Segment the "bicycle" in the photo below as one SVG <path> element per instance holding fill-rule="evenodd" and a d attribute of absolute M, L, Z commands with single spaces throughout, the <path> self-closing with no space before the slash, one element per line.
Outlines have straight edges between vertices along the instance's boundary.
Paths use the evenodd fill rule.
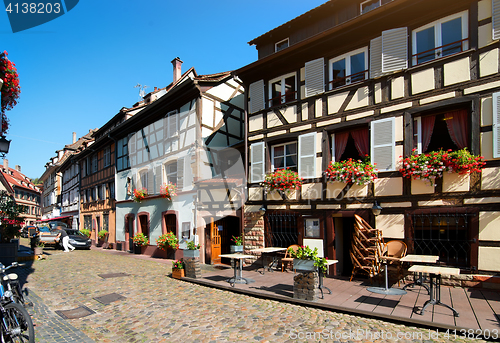
<path fill-rule="evenodd" d="M 3 285 L 0 283 L 0 335 L 1 343 L 15 343 L 20 342 L 35 343 L 34 327 L 30 316 L 24 307 L 21 305 L 12 301 L 13 296 L 11 290 L 4 290 Z"/>
<path fill-rule="evenodd" d="M 25 264 L 20 264 L 17 262 L 13 262 L 10 266 L 6 267 L 0 262 L 0 271 L 1 281 L 5 290 L 11 291 L 11 299 L 13 302 L 21 304 L 24 307 L 28 306 L 32 304 L 25 301 L 21 287 L 18 279 L 18 275 L 15 273 L 5 274 L 6 271 L 11 268 L 15 268 L 19 266 L 23 266 Z"/>

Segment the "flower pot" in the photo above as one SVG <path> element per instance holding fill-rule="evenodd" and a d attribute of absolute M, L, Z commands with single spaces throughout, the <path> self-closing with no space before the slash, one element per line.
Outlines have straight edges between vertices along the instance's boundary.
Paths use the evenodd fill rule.
<path fill-rule="evenodd" d="M 184 269 L 172 269 L 172 277 L 176 279 L 180 279 L 185 276 L 185 272 Z"/>
<path fill-rule="evenodd" d="M 34 250 L 34 255 L 42 255 L 43 253 L 43 247 L 35 247 Z"/>
<path fill-rule="evenodd" d="M 300 271 L 313 271 L 317 268 L 314 265 L 314 260 L 313 260 L 293 259 L 293 269 Z"/>
<path fill-rule="evenodd" d="M 135 244 L 134 245 L 134 254 L 141 254 L 142 252 L 142 246 Z"/>
<path fill-rule="evenodd" d="M 198 250 L 194 250 L 184 249 L 183 252 L 183 257 L 186 258 L 199 258 L 200 254 L 200 251 Z"/>
<path fill-rule="evenodd" d="M 230 252 L 233 253 L 242 253 L 243 251 L 243 246 L 241 245 L 231 245 L 230 248 Z"/>

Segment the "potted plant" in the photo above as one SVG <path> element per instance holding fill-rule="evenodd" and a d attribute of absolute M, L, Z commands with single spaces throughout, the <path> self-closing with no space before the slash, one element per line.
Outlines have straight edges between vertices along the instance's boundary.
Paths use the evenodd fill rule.
<path fill-rule="evenodd" d="M 134 189 L 133 192 L 133 199 L 134 201 L 139 203 L 147 197 L 148 195 L 147 189 L 143 189 Z"/>
<path fill-rule="evenodd" d="M 363 161 L 350 159 L 337 162 L 331 161 L 327 169 L 324 173 L 328 181 L 333 182 L 333 181 L 344 182 L 348 184 L 366 185 L 377 179 L 378 172 L 374 165 L 371 164 L 368 154 Z"/>
<path fill-rule="evenodd" d="M 198 258 L 200 253 L 199 248 L 200 250 L 201 245 L 199 244 L 195 244 L 194 241 L 188 241 L 187 244 L 187 249 L 184 249 L 184 253 L 183 251 L 184 258 Z"/>
<path fill-rule="evenodd" d="M 178 279 L 180 279 L 185 276 L 184 264 L 182 259 L 180 260 L 176 260 L 172 262 L 172 277 Z"/>
<path fill-rule="evenodd" d="M 91 235 L 91 231 L 87 229 L 81 229 L 80 232 L 89 238 L 90 238 Z"/>
<path fill-rule="evenodd" d="M 34 248 L 34 255 L 42 255 L 43 253 L 43 249 L 45 245 L 44 242 L 40 241 L 39 240 L 36 244 L 36 246 Z"/>
<path fill-rule="evenodd" d="M 17 261 L 18 244 L 10 242 L 12 239 L 20 237 L 21 233 L 21 228 L 20 226 L 24 221 L 21 215 L 25 211 L 24 206 L 17 204 L 13 196 L 5 191 L 1 191 L 0 194 L 0 261 L 5 265 L 9 265 L 13 262 Z"/>
<path fill-rule="evenodd" d="M 288 169 L 280 169 L 273 172 L 266 174 L 264 182 L 262 184 L 266 192 L 276 190 L 280 195 L 285 196 L 289 194 L 293 190 L 299 189 L 302 184 L 302 178 L 295 171 Z"/>
<path fill-rule="evenodd" d="M 142 247 L 145 247 L 149 245 L 149 240 L 147 236 L 146 236 L 142 233 L 138 233 L 133 237 L 134 247 L 135 248 L 134 251 L 137 255 L 138 254 L 142 253 Z"/>
<path fill-rule="evenodd" d="M 232 238 L 231 240 L 234 244 L 230 246 L 230 252 L 233 253 L 242 253 L 243 251 L 243 236 L 242 234 L 239 236 L 232 236 Z"/>
<path fill-rule="evenodd" d="M 172 197 L 175 196 L 177 196 L 177 189 L 176 185 L 170 182 L 162 185 L 161 184 L 160 194 L 161 194 L 163 198 L 167 199 L 168 201 L 172 201 Z"/>
<path fill-rule="evenodd" d="M 100 230 L 98 233 L 99 246 L 100 244 L 101 246 L 104 242 L 105 238 L 108 233 L 106 230 Z"/>
<path fill-rule="evenodd" d="M 2 126 L 0 129 L 0 133 L 5 134 L 8 129 L 8 120 L 5 114 L 5 110 L 11 110 L 17 103 L 20 93 L 19 77 L 14 63 L 13 63 L 7 58 L 8 54 L 5 50 L 3 53 L 0 53 L 0 80 L 3 80 L 0 84 L 0 111 Z"/>
<path fill-rule="evenodd" d="M 318 257 L 318 250 L 316 247 L 313 251 L 309 246 L 301 246 L 295 251 L 290 248 L 288 252 L 293 259 L 293 269 L 301 271 L 313 271 L 320 267 L 325 273 L 327 265 L 326 262 L 326 258 Z"/>
<path fill-rule="evenodd" d="M 178 239 L 174 233 L 172 232 L 168 232 L 166 233 L 161 235 L 156 241 L 157 247 L 161 249 L 162 250 L 167 252 L 167 258 L 170 259 L 174 259 L 176 254 L 175 255 L 175 251 L 179 248 Z"/>

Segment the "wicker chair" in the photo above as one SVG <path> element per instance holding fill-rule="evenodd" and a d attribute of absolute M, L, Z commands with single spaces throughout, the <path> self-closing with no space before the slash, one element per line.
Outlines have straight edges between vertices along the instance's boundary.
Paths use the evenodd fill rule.
<path fill-rule="evenodd" d="M 282 272 L 284 272 L 285 267 L 292 266 L 293 269 L 293 258 L 291 257 L 290 256 L 289 250 L 291 249 L 295 252 L 299 249 L 299 245 L 295 245 L 290 245 L 287 249 L 286 254 L 285 252 L 285 257 L 281 259 L 282 268 Z"/>

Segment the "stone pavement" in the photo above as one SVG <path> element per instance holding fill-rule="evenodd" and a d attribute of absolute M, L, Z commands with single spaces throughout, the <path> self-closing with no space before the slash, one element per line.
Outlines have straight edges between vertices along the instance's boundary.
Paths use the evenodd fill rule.
<path fill-rule="evenodd" d="M 432 342 L 465 341 L 458 332 L 456 339 L 441 332 L 395 324 L 377 320 L 258 298 L 203 286 L 170 278 L 171 261 L 153 259 L 130 254 L 93 248 L 89 251 L 76 251 L 68 253 L 46 249 L 47 259 L 36 261 L 18 270 L 30 292 L 29 299 L 35 303 L 29 310 L 33 317 L 38 342 L 292 342 L 343 341 L 362 342 Z M 80 306 L 84 306 L 96 312 L 88 316 L 75 319 L 64 319 L 54 312 L 74 309 Z M 116 292 L 124 298 L 105 305 L 93 299 Z M 97 274 L 124 273 L 127 276 L 104 278 Z"/>

